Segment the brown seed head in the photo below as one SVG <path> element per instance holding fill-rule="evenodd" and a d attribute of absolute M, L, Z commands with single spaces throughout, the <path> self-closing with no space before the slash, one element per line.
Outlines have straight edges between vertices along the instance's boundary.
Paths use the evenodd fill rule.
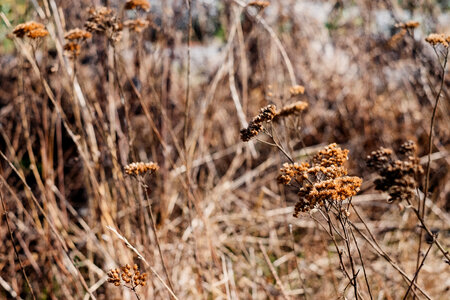
<path fill-rule="evenodd" d="M 255 7 L 261 10 L 269 6 L 270 4 L 270 2 L 266 1 L 251 1 L 246 5 L 250 7 Z"/>
<path fill-rule="evenodd" d="M 300 114 L 302 112 L 306 109 L 308 108 L 308 103 L 303 101 L 298 101 L 296 102 L 291 104 L 284 107 L 276 113 L 276 114 L 273 120 L 275 122 L 279 121 L 282 117 L 286 117 L 290 115 Z"/>
<path fill-rule="evenodd" d="M 137 18 L 139 19 L 129 20 L 125 21 L 123 25 L 133 31 L 137 33 L 141 32 L 146 29 L 149 25 L 150 24 L 148 20 Z"/>
<path fill-rule="evenodd" d="M 140 9 L 145 11 L 149 11 L 151 6 L 149 2 L 146 0 L 128 0 L 125 4 L 124 8 L 127 10 L 131 10 L 135 9 L 136 10 Z"/>
<path fill-rule="evenodd" d="M 350 152 L 346 149 L 343 150 L 335 143 L 329 145 L 324 149 L 320 151 L 314 156 L 313 161 L 315 165 L 319 165 L 321 166 L 328 167 L 333 165 L 337 166 L 341 166 L 348 158 L 348 152 Z"/>
<path fill-rule="evenodd" d="M 256 136 L 262 131 L 264 122 L 271 122 L 275 116 L 276 114 L 276 106 L 274 105 L 268 105 L 268 106 L 261 108 L 260 113 L 252 119 L 247 128 L 241 129 L 240 134 L 241 140 L 246 142 L 250 140 L 252 138 Z"/>
<path fill-rule="evenodd" d="M 125 173 L 129 175 L 143 175 L 147 173 L 151 173 L 158 170 L 160 168 L 159 167 L 156 163 L 152 162 L 147 163 L 141 162 L 134 162 L 124 167 Z"/>
<path fill-rule="evenodd" d="M 440 44 L 444 46 L 444 47 L 448 47 L 450 40 L 450 36 L 447 36 L 443 34 L 431 33 L 433 34 L 428 35 L 428 37 L 424 40 L 433 46 L 439 45 Z"/>
<path fill-rule="evenodd" d="M 413 29 L 416 28 L 420 25 L 420 23 L 416 21 L 410 21 L 403 23 L 399 23 L 395 24 L 395 27 L 398 28 L 408 29 L 409 28 Z"/>
<path fill-rule="evenodd" d="M 298 96 L 296 95 L 304 94 L 305 90 L 304 86 L 298 85 L 294 85 L 296 86 L 293 86 L 289 89 L 291 96 Z"/>
<path fill-rule="evenodd" d="M 43 24 L 32 21 L 18 25 L 14 28 L 13 33 L 14 35 L 19 38 L 23 38 L 25 36 L 32 39 L 36 39 L 44 37 L 48 35 L 48 32 Z"/>
<path fill-rule="evenodd" d="M 77 28 L 75 28 L 66 33 L 64 37 L 67 40 L 71 41 L 75 41 L 79 42 L 81 40 L 87 39 L 92 37 L 92 35 L 90 32 Z"/>

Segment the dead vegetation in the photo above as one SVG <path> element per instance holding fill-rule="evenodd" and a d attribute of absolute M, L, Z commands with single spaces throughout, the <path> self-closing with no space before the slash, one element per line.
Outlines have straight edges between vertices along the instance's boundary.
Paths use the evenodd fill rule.
<path fill-rule="evenodd" d="M 434 0 L 420 6 L 411 1 L 310 1 L 160 1 L 106 1 L 110 6 L 91 6 L 93 2 L 44 0 L 0 6 L 3 40 L 0 59 L 0 195 L 2 202 L 0 229 L 0 299 L 430 299 L 450 298 L 449 265 L 450 232 L 449 137 L 449 97 L 447 69 L 449 26 L 441 16 L 449 13 L 443 5 Z"/>

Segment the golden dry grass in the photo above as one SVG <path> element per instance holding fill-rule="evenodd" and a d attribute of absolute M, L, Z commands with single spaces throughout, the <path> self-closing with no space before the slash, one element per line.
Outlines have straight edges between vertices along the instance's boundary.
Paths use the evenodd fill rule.
<path fill-rule="evenodd" d="M 2 201 L 0 233 L 0 299 L 236 299 L 390 299 L 415 298 L 448 299 L 450 295 L 449 266 L 443 254 L 450 246 L 449 123 L 449 81 L 444 63 L 448 54 L 448 9 L 434 0 L 419 6 L 410 1 L 400 4 L 394 1 L 261 1 L 197 2 L 109 1 L 110 8 L 91 7 L 91 1 L 46 1 L 0 5 L 4 42 L 0 48 L 0 190 Z M 374 189 L 379 175 L 365 163 L 368 154 L 382 146 L 395 151 L 407 140 L 416 142 L 418 159 L 409 160 L 426 171 L 417 173 L 416 184 L 392 204 L 387 202 L 389 196 Z M 319 151 L 333 162 L 323 167 L 317 155 L 304 184 L 321 189 L 321 206 L 293 216 L 296 202 L 317 197 L 311 191 L 299 200 L 299 186 L 286 186 L 276 181 L 285 162 L 293 185 L 302 175 L 294 163 L 310 162 Z M 420 261 L 426 256 L 415 287 L 407 291 L 416 272 Z M 321 150 L 335 142 L 348 151 L 338 152 Z M 434 131 L 430 157 L 428 145 L 431 120 Z M 419 199 L 429 190 L 424 215 Z M 426 232 L 438 233 L 436 244 Z M 347 186 L 346 178 L 353 178 L 354 186 Z M 418 21 L 405 17 L 411 11 Z"/>

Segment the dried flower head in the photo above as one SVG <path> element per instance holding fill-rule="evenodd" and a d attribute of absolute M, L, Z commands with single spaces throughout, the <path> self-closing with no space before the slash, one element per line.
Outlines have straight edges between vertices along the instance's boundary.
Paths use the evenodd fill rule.
<path fill-rule="evenodd" d="M 308 108 L 308 103 L 303 101 L 298 101 L 296 102 L 291 104 L 284 107 L 276 113 L 276 114 L 273 120 L 274 122 L 279 121 L 282 117 L 286 117 L 292 115 L 298 114 L 302 112 L 307 108 Z"/>
<path fill-rule="evenodd" d="M 287 185 L 297 185 L 299 198 L 295 206 L 294 216 L 298 217 L 301 212 L 307 212 L 313 208 L 322 206 L 328 202 L 337 202 L 342 201 L 355 195 L 358 191 L 362 183 L 362 179 L 358 177 L 347 176 L 347 169 L 341 165 L 347 160 L 348 150 L 343 150 L 335 144 L 331 144 L 324 149 L 318 152 L 314 157 L 311 165 L 305 162 L 300 164 L 296 163 L 292 164 L 284 164 L 277 179 L 279 183 Z"/>
<path fill-rule="evenodd" d="M 271 122 L 275 116 L 276 114 L 276 106 L 274 105 L 268 105 L 268 106 L 261 108 L 260 113 L 252 119 L 247 128 L 241 129 L 240 134 L 241 140 L 245 141 L 246 142 L 250 140 L 252 138 L 256 136 L 262 131 L 264 122 Z"/>
<path fill-rule="evenodd" d="M 14 28 L 13 33 L 14 35 L 19 38 L 23 38 L 25 36 L 32 39 L 36 39 L 44 37 L 48 35 L 48 32 L 43 24 L 32 21 L 18 25 Z"/>
<path fill-rule="evenodd" d="M 123 285 L 128 288 L 134 290 L 138 286 L 145 286 L 147 278 L 147 273 L 140 273 L 137 265 L 134 265 L 133 268 L 128 264 L 120 268 L 112 269 L 107 273 L 108 277 L 107 281 L 117 286 Z"/>
<path fill-rule="evenodd" d="M 151 6 L 149 2 L 146 0 L 128 0 L 125 4 L 124 8 L 127 10 L 136 10 L 140 9 L 145 11 L 149 11 Z"/>
<path fill-rule="evenodd" d="M 291 95 L 292 96 L 296 96 L 302 94 L 304 94 L 305 90 L 305 88 L 303 86 L 299 85 L 294 85 L 296 86 L 292 86 L 289 90 L 289 91 Z"/>
<path fill-rule="evenodd" d="M 262 10 L 269 6 L 270 4 L 270 2 L 268 1 L 251 1 L 246 5 L 249 7 L 254 7 L 260 10 Z"/>
<path fill-rule="evenodd" d="M 383 148 L 372 152 L 367 159 L 367 165 L 376 170 L 381 177 L 375 180 L 375 186 L 377 190 L 383 191 L 388 193 L 390 197 L 389 202 L 406 200 L 407 202 L 414 196 L 416 188 L 418 184 L 417 180 L 419 175 L 423 173 L 423 169 L 420 165 L 416 155 L 416 145 L 411 140 L 401 145 L 399 152 L 399 154 L 405 158 L 402 160 L 394 158 L 392 150 Z"/>
<path fill-rule="evenodd" d="M 64 37 L 68 42 L 64 45 L 64 48 L 66 55 L 73 58 L 79 55 L 81 51 L 81 43 L 85 41 L 87 39 L 92 37 L 91 33 L 81 29 L 77 28 L 75 28 L 66 33 Z"/>
<path fill-rule="evenodd" d="M 313 161 L 315 165 L 319 165 L 324 167 L 328 167 L 333 165 L 338 166 L 342 166 L 345 161 L 348 160 L 348 154 L 349 150 L 345 149 L 344 150 L 339 147 L 338 147 L 336 143 L 333 143 L 329 145 L 324 149 L 320 151 L 313 157 Z"/>
<path fill-rule="evenodd" d="M 122 25 L 119 21 L 115 13 L 110 9 L 106 7 L 100 7 L 96 8 L 90 8 L 88 11 L 89 16 L 87 20 L 84 25 L 87 31 L 92 32 L 97 32 L 102 33 L 106 35 L 110 41 L 114 42 L 118 42 L 121 38 Z"/>
<path fill-rule="evenodd" d="M 447 48 L 450 42 L 450 35 L 446 35 L 442 34 L 433 33 L 429 35 L 424 40 L 433 46 L 439 45 L 440 44 Z"/>
<path fill-rule="evenodd" d="M 79 43 L 75 42 L 69 42 L 65 44 L 63 48 L 64 48 L 66 55 L 67 55 L 71 57 L 75 57 L 79 55 L 81 51 L 81 46 Z"/>
<path fill-rule="evenodd" d="M 79 41 L 87 39 L 92 37 L 92 34 L 89 32 L 78 28 L 74 28 L 65 34 L 64 38 L 67 40 L 71 41 L 75 41 L 79 42 Z"/>
<path fill-rule="evenodd" d="M 409 28 L 413 29 L 418 27 L 420 24 L 419 22 L 415 21 L 408 21 L 404 23 L 399 23 L 395 24 L 395 27 L 398 28 L 408 29 Z"/>
<path fill-rule="evenodd" d="M 153 162 L 146 163 L 142 162 L 134 162 L 124 167 L 126 168 L 124 168 L 126 174 L 131 175 L 144 175 L 147 173 L 151 173 L 158 170 L 159 168 L 158 164 L 157 164 Z"/>
<path fill-rule="evenodd" d="M 141 32 L 146 29 L 149 25 L 149 21 L 139 18 L 138 19 L 130 20 L 128 20 L 124 22 L 124 26 L 137 33 Z"/>

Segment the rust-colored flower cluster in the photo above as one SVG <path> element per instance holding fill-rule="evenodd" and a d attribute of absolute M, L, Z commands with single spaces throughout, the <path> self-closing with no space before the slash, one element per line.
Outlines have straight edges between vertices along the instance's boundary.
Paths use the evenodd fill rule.
<path fill-rule="evenodd" d="M 75 57 L 79 55 L 80 53 L 81 47 L 81 43 L 85 41 L 87 39 L 92 37 L 92 34 L 90 32 L 77 28 L 75 28 L 66 33 L 64 37 L 67 41 L 65 45 L 64 46 L 64 51 L 65 49 L 67 55 L 71 57 Z"/>
<path fill-rule="evenodd" d="M 146 163 L 142 162 L 134 162 L 124 167 L 126 168 L 124 168 L 126 174 L 131 175 L 136 175 L 134 176 L 140 175 L 144 175 L 147 173 L 151 173 L 158 170 L 159 168 L 158 164 L 153 162 Z"/>
<path fill-rule="evenodd" d="M 348 150 L 342 149 L 333 143 L 317 153 L 313 158 L 311 166 L 308 162 L 290 164 L 286 163 L 280 170 L 280 174 L 278 177 L 278 182 L 287 185 L 297 185 L 299 198 L 295 206 L 294 217 L 298 217 L 301 212 L 306 212 L 316 207 L 322 206 L 327 202 L 335 202 L 342 201 L 355 195 L 359 190 L 363 180 L 359 177 L 347 176 L 347 170 L 342 164 L 347 160 Z"/>
<path fill-rule="evenodd" d="M 250 7 L 255 7 L 261 10 L 269 6 L 270 4 L 270 2 L 268 1 L 251 1 L 246 5 Z"/>
<path fill-rule="evenodd" d="M 110 9 L 106 7 L 99 7 L 95 8 L 90 8 L 88 11 L 89 16 L 87 20 L 84 25 L 87 31 L 92 32 L 97 32 L 102 33 L 106 35 L 110 41 L 114 42 L 118 42 L 121 38 L 122 25 L 119 21 L 115 13 Z"/>
<path fill-rule="evenodd" d="M 291 115 L 295 115 L 299 114 L 308 108 L 308 103 L 304 101 L 298 101 L 296 102 L 291 104 L 284 107 L 275 114 L 273 121 L 275 122 L 279 121 L 281 118 L 286 117 Z"/>
<path fill-rule="evenodd" d="M 424 40 L 433 46 L 442 45 L 447 48 L 449 46 L 450 40 L 450 35 L 449 35 L 433 33 L 424 38 L 426 39 Z"/>
<path fill-rule="evenodd" d="M 305 90 L 304 86 L 299 85 L 295 85 L 295 86 L 290 87 L 289 91 L 291 95 L 291 96 L 295 96 L 299 95 L 304 94 Z"/>
<path fill-rule="evenodd" d="M 149 11 L 151 6 L 149 2 L 146 0 L 128 0 L 125 4 L 124 8 L 127 10 L 136 10 L 140 9 L 145 11 Z"/>
<path fill-rule="evenodd" d="M 381 148 L 377 151 L 373 151 L 367 158 L 367 165 L 376 170 L 381 177 L 375 180 L 375 185 L 377 190 L 383 191 L 388 193 L 390 197 L 388 202 L 407 200 L 407 201 L 414 197 L 415 191 L 418 184 L 418 179 L 421 174 L 423 174 L 423 169 L 420 165 L 416 155 L 416 146 L 414 142 L 409 141 L 400 146 L 399 155 L 404 160 L 396 159 L 395 160 L 392 149 Z"/>
<path fill-rule="evenodd" d="M 19 38 L 27 37 L 31 39 L 38 39 L 46 36 L 49 34 L 44 25 L 40 23 L 32 21 L 18 25 L 14 28 L 13 33 L 14 35 Z"/>
<path fill-rule="evenodd" d="M 149 25 L 151 23 L 147 20 L 141 18 L 137 18 L 137 19 L 126 20 L 124 23 L 124 26 L 137 33 L 139 33 L 146 29 Z"/>
<path fill-rule="evenodd" d="M 129 288 L 134 289 L 138 286 L 145 286 L 147 278 L 147 273 L 140 273 L 138 266 L 136 264 L 132 267 L 128 264 L 120 268 L 112 269 L 107 273 L 108 277 L 108 281 L 116 286 L 120 286 L 123 282 L 124 285 Z"/>
<path fill-rule="evenodd" d="M 257 116 L 255 116 L 249 124 L 247 128 L 241 129 L 240 134 L 241 140 L 245 141 L 246 142 L 256 136 L 262 131 L 264 122 L 271 122 L 275 116 L 276 114 L 276 106 L 274 105 L 269 105 L 267 106 L 262 108 Z"/>
<path fill-rule="evenodd" d="M 415 21 L 406 21 L 408 22 L 400 23 L 395 24 L 396 29 L 397 28 L 408 29 L 412 29 L 417 28 L 420 24 L 419 22 Z"/>

